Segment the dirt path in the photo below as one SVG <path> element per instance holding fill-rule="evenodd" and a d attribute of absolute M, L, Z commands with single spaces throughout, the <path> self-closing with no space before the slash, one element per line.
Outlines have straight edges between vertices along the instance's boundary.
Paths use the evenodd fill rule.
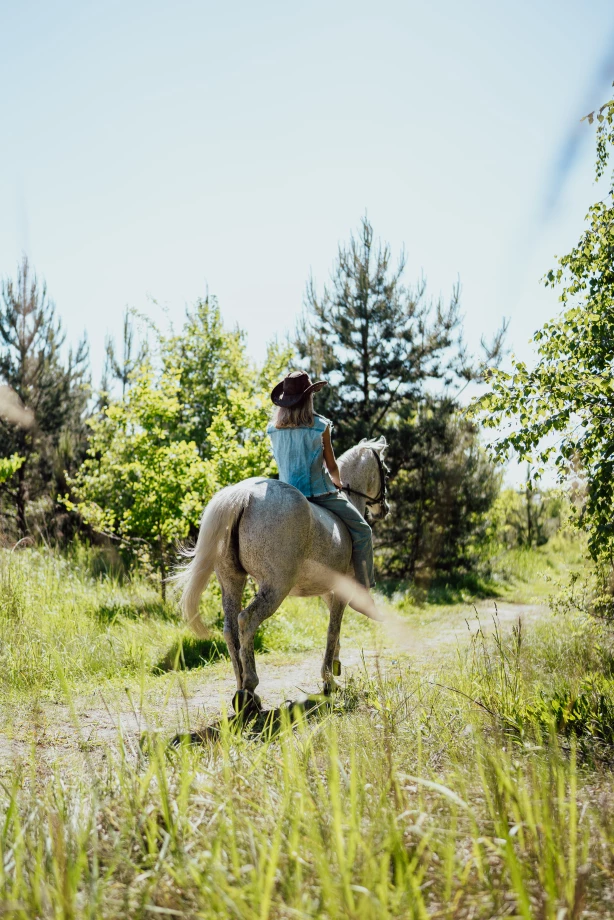
<path fill-rule="evenodd" d="M 403 659 L 409 665 L 434 663 L 443 653 L 465 643 L 481 627 L 485 633 L 494 630 L 495 606 L 491 603 L 478 606 L 479 621 L 475 609 L 469 608 L 444 620 L 436 613 L 428 615 L 419 623 L 409 629 L 406 643 L 401 647 L 385 636 L 379 647 L 360 647 L 349 642 L 342 646 L 341 659 L 343 671 L 341 680 L 366 668 L 372 672 L 377 656 L 384 667 Z M 301 656 L 291 663 L 267 655 L 256 662 L 261 682 L 257 690 L 266 708 L 277 706 L 287 698 L 296 699 L 305 694 L 321 692 L 320 672 L 323 652 L 317 651 Z M 211 713 L 220 713 L 220 701 L 229 702 L 236 688 L 230 665 L 225 671 L 202 685 L 191 698 L 190 706 Z M 547 607 L 538 605 L 497 604 L 497 620 L 502 630 L 507 631 L 521 619 L 525 626 L 550 614 Z"/>
<path fill-rule="evenodd" d="M 77 699 L 72 707 L 46 704 L 31 711 L 10 734 L 0 732 L 0 769 L 7 770 L 14 759 L 24 757 L 34 748 L 40 761 L 49 765 L 58 761 L 78 763 L 85 754 L 104 759 L 106 746 L 116 744 L 121 734 L 129 747 L 135 747 L 141 732 L 147 729 L 168 733 L 204 725 L 220 715 L 223 707 L 229 707 L 236 688 L 230 662 L 224 661 L 207 668 L 172 676 L 155 689 L 148 689 L 142 702 L 124 690 L 107 689 Z M 372 673 L 378 658 L 380 666 L 436 667 L 445 653 L 465 644 L 480 627 L 487 633 L 494 629 L 495 604 L 491 601 L 472 607 L 425 611 L 408 620 L 400 636 L 380 631 L 376 646 L 362 647 L 350 639 L 342 644 L 341 659 L 343 670 L 340 681 L 365 669 Z M 278 706 L 286 699 L 296 700 L 321 690 L 320 673 L 323 650 L 289 656 L 275 653 L 258 656 L 257 663 L 261 682 L 258 691 L 266 708 Z M 497 621 L 502 631 L 508 632 L 520 618 L 525 626 L 551 615 L 546 606 L 497 603 L 496 608 Z"/>

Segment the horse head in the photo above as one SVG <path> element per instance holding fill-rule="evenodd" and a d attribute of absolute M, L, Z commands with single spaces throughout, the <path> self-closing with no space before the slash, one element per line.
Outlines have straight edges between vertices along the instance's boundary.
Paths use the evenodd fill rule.
<path fill-rule="evenodd" d="M 388 443 L 383 435 L 376 439 L 362 439 L 358 445 L 343 454 L 338 460 L 342 479 L 350 500 L 363 514 L 368 506 L 372 520 L 380 520 L 387 516 L 390 510 L 387 500 L 387 479 L 388 469 L 384 462 L 384 456 Z"/>

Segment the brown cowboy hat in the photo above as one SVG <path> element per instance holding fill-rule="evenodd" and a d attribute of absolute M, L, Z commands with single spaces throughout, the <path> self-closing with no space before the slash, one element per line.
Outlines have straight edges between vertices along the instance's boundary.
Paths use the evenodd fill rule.
<path fill-rule="evenodd" d="M 298 371 L 289 374 L 282 381 L 276 385 L 271 394 L 271 399 L 274 404 L 278 406 L 287 408 L 295 406 L 299 403 L 310 393 L 318 391 L 328 384 L 326 381 L 318 381 L 313 384 L 307 372 Z"/>

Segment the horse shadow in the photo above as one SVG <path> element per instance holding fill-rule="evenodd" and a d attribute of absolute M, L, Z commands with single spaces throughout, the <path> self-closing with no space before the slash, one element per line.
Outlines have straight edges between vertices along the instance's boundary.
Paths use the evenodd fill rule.
<path fill-rule="evenodd" d="M 309 721 L 321 719 L 335 712 L 341 712 L 343 708 L 337 700 L 330 696 L 318 695 L 308 696 L 300 700 L 287 700 L 282 706 L 271 709 L 261 709 L 258 699 L 243 697 L 238 692 L 233 699 L 234 715 L 225 721 L 220 720 L 196 730 L 177 733 L 170 741 L 170 748 L 177 748 L 184 744 L 193 745 L 201 745 L 219 741 L 224 731 L 256 740 L 268 741 L 273 739 L 285 730 Z"/>
<path fill-rule="evenodd" d="M 222 638 L 212 638 L 202 639 L 195 636 L 180 636 L 159 660 L 153 668 L 153 673 L 157 675 L 173 671 L 193 670 L 230 657 L 226 643 Z M 261 653 L 269 652 L 262 631 L 258 631 L 255 636 L 254 645 L 255 651 Z"/>

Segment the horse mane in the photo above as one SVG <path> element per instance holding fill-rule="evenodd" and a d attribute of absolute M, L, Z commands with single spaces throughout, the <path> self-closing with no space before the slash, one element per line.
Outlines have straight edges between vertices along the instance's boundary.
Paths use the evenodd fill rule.
<path fill-rule="evenodd" d="M 343 458 L 347 459 L 366 449 L 370 449 L 376 452 L 380 457 L 388 446 L 385 436 L 380 436 L 379 438 L 363 439 L 356 445 L 350 448 L 342 454 L 339 460 Z"/>
<path fill-rule="evenodd" d="M 364 449 L 366 448 L 374 450 L 378 453 L 381 454 L 388 446 L 386 439 L 383 435 L 378 438 L 366 439 L 362 439 L 354 449 Z"/>

